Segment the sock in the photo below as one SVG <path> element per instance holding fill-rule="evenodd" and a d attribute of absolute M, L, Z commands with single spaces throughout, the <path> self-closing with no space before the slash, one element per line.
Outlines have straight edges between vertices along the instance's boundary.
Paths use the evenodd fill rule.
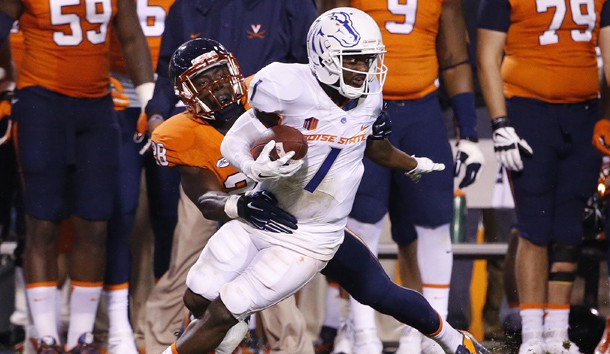
<path fill-rule="evenodd" d="M 177 348 L 176 347 L 176 343 L 172 343 L 172 345 L 165 349 L 161 354 L 178 354 Z"/>
<path fill-rule="evenodd" d="M 463 334 L 454 328 L 447 322 L 444 320 L 442 320 L 440 329 L 435 333 L 428 336 L 439 344 L 445 350 L 452 353 L 456 352 L 459 345 L 461 345 L 463 341 Z"/>
<path fill-rule="evenodd" d="M 102 289 L 102 282 L 83 282 L 72 280 L 72 289 L 70 299 L 70 319 L 66 347 L 70 349 L 74 348 L 77 344 L 78 339 L 83 333 L 92 332 L 93 330 L 99 300 Z"/>
<path fill-rule="evenodd" d="M 127 332 L 132 333 L 133 331 L 129 317 L 129 296 L 128 283 L 118 285 L 105 287 L 102 293 L 105 299 L 107 308 L 109 325 L 109 337 L 114 334 Z"/>
<path fill-rule="evenodd" d="M 26 284 L 26 293 L 29 309 L 32 314 L 32 318 L 37 334 L 38 338 L 46 336 L 50 336 L 56 339 L 57 343 L 60 343 L 59 338 L 56 319 L 56 299 L 57 293 L 56 286 L 56 282 L 47 282 L 43 283 Z"/>
<path fill-rule="evenodd" d="M 14 312 L 10 316 L 10 323 L 14 325 L 21 326 L 25 327 L 28 323 L 27 307 L 27 303 L 25 291 L 25 280 L 24 276 L 23 267 L 17 266 L 15 268 L 15 283 L 14 287 L 15 291 L 14 300 Z"/>
<path fill-rule="evenodd" d="M 249 325 L 244 321 L 240 321 L 232 327 L 228 331 L 222 341 L 215 350 L 215 354 L 231 354 L 237 347 L 242 341 L 249 329 Z"/>
<path fill-rule="evenodd" d="M 557 337 L 568 338 L 569 316 L 570 308 L 570 304 L 564 305 L 548 305 L 545 311 L 544 324 L 543 326 L 545 334 L 552 334 L 551 337 Z"/>
<path fill-rule="evenodd" d="M 381 235 L 383 230 L 385 219 L 383 218 L 379 221 L 373 224 L 365 223 L 356 220 L 348 217 L 347 224 L 347 228 L 358 237 L 364 241 L 364 242 L 376 257 L 378 253 L 378 246 Z"/>
<path fill-rule="evenodd" d="M 544 313 L 542 305 L 533 305 L 523 304 L 519 307 L 521 307 L 520 313 L 522 321 L 522 342 L 524 343 L 530 341 L 537 341 L 542 340 L 543 326 L 543 319 Z"/>
<path fill-rule="evenodd" d="M 363 305 L 354 299 L 350 295 L 350 314 L 354 328 L 355 332 L 364 331 L 370 331 L 377 332 L 375 317 L 375 310 L 369 306 Z"/>
<path fill-rule="evenodd" d="M 339 285 L 336 283 L 329 283 L 326 290 L 325 303 L 325 311 L 322 326 L 336 329 L 339 328 L 341 315 L 341 302 L 345 300 L 341 298 L 340 293 Z"/>
<path fill-rule="evenodd" d="M 447 318 L 451 274 L 452 270 L 453 259 L 449 223 L 435 228 L 427 228 L 419 226 L 415 226 L 418 236 L 417 253 L 418 261 L 423 287 L 423 295 L 444 320 Z"/>

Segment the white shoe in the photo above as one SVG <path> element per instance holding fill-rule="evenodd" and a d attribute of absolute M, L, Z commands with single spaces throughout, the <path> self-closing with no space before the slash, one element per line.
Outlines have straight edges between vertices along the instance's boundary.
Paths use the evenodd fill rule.
<path fill-rule="evenodd" d="M 430 338 L 426 336 L 422 336 L 422 342 L 421 346 L 422 350 L 422 353 L 429 354 L 445 354 L 445 352 L 441 346 L 437 342 Z"/>
<path fill-rule="evenodd" d="M 334 348 L 331 354 L 353 354 L 354 333 L 352 325 L 350 321 L 341 324 L 337 332 L 334 343 Z"/>
<path fill-rule="evenodd" d="M 522 343 L 519 349 L 519 354 L 546 354 L 547 352 L 544 342 L 540 340 L 538 341 L 533 340 L 526 342 Z M 554 354 L 556 354 L 553 352 L 549 352 Z"/>
<path fill-rule="evenodd" d="M 383 345 L 377 334 L 376 329 L 357 331 L 356 330 L 355 337 L 354 349 L 353 354 L 382 354 L 383 349 Z"/>
<path fill-rule="evenodd" d="M 577 354 L 581 353 L 577 345 L 569 340 L 567 330 L 563 331 L 545 331 L 544 336 L 545 345 L 547 352 L 555 354 Z"/>
<path fill-rule="evenodd" d="M 109 334 L 108 343 L 108 354 L 137 354 L 139 353 L 136 346 L 134 337 L 133 332 L 120 332 L 118 333 Z"/>
<path fill-rule="evenodd" d="M 409 326 L 405 326 L 401 335 L 399 342 L 399 346 L 395 354 L 422 354 L 422 346 L 423 334 L 417 330 Z"/>

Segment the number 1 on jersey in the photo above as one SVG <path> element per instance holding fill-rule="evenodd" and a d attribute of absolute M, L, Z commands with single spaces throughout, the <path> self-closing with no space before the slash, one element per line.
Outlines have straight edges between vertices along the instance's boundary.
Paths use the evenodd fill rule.
<path fill-rule="evenodd" d="M 305 187 L 304 189 L 312 193 L 317 188 L 324 178 L 330 169 L 336 159 L 338 155 L 342 150 L 338 148 L 332 148 L 331 146 L 331 150 L 325 159 L 322 163 L 319 169 L 313 177 Z"/>

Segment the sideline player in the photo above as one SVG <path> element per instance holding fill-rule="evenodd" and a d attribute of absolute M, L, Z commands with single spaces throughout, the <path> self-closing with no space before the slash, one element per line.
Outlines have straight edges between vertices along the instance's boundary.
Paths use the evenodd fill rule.
<path fill-rule="evenodd" d="M 588 1 L 581 5 L 573 1 L 561 1 L 549 3 L 520 0 L 482 0 L 478 20 L 478 71 L 483 95 L 490 114 L 494 147 L 497 159 L 509 170 L 517 214 L 519 238 L 515 261 L 515 273 L 520 304 L 522 343 L 518 353 L 579 353 L 579 348 L 568 339 L 570 303 L 583 231 L 583 212 L 588 198 L 595 191 L 601 158 L 591 144 L 592 138 L 603 131 L 593 131 L 601 117 L 598 64 L 595 47 L 599 44 L 605 64 L 605 76 L 609 77 L 607 61 L 610 57 L 610 5 L 604 0 Z"/>
<path fill-rule="evenodd" d="M 108 29 L 111 25 L 118 35 L 130 75 L 134 81 L 140 100 L 145 102 L 152 96 L 153 84 L 152 65 L 145 38 L 140 28 L 133 0 L 115 0 L 98 3 L 90 1 L 69 5 L 64 2 L 44 2 L 29 0 L 9 0 L 0 2 L 0 37 L 4 42 L 17 18 L 23 32 L 26 54 L 21 63 L 12 111 L 17 127 L 17 146 L 25 190 L 26 230 L 25 270 L 28 302 L 37 332 L 41 338 L 40 351 L 62 352 L 55 317 L 57 270 L 55 243 L 59 221 L 72 214 L 75 234 L 70 271 L 72 285 L 70 321 L 66 346 L 70 350 L 90 345 L 94 319 L 102 287 L 105 259 L 106 225 L 111 213 L 116 187 L 119 152 L 119 131 L 109 90 Z"/>

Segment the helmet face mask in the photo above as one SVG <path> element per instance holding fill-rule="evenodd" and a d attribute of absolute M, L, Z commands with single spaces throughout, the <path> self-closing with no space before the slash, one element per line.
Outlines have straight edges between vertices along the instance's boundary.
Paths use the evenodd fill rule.
<path fill-rule="evenodd" d="M 319 81 L 336 89 L 345 97 L 352 99 L 365 95 L 380 93 L 387 73 L 387 67 L 383 64 L 385 49 L 383 44 L 380 30 L 374 20 L 367 14 L 359 10 L 351 8 L 337 8 L 328 11 L 320 16 L 310 27 L 307 39 L 307 46 L 310 68 Z M 365 75 L 364 83 L 358 87 L 353 86 L 346 82 L 344 77 L 346 72 L 354 72 L 355 70 L 346 66 L 345 57 L 364 55 L 370 56 L 371 60 L 367 70 L 357 72 Z M 380 88 L 375 91 L 370 90 L 369 83 L 376 78 L 380 82 Z"/>
<path fill-rule="evenodd" d="M 222 120 L 230 118 L 217 113 L 229 106 L 239 103 L 244 96 L 246 91 L 244 80 L 239 66 L 233 55 L 217 42 L 207 39 L 194 39 L 183 44 L 174 54 L 170 62 L 170 77 L 174 86 L 175 94 L 179 96 L 189 111 L 198 118 L 209 120 Z"/>

